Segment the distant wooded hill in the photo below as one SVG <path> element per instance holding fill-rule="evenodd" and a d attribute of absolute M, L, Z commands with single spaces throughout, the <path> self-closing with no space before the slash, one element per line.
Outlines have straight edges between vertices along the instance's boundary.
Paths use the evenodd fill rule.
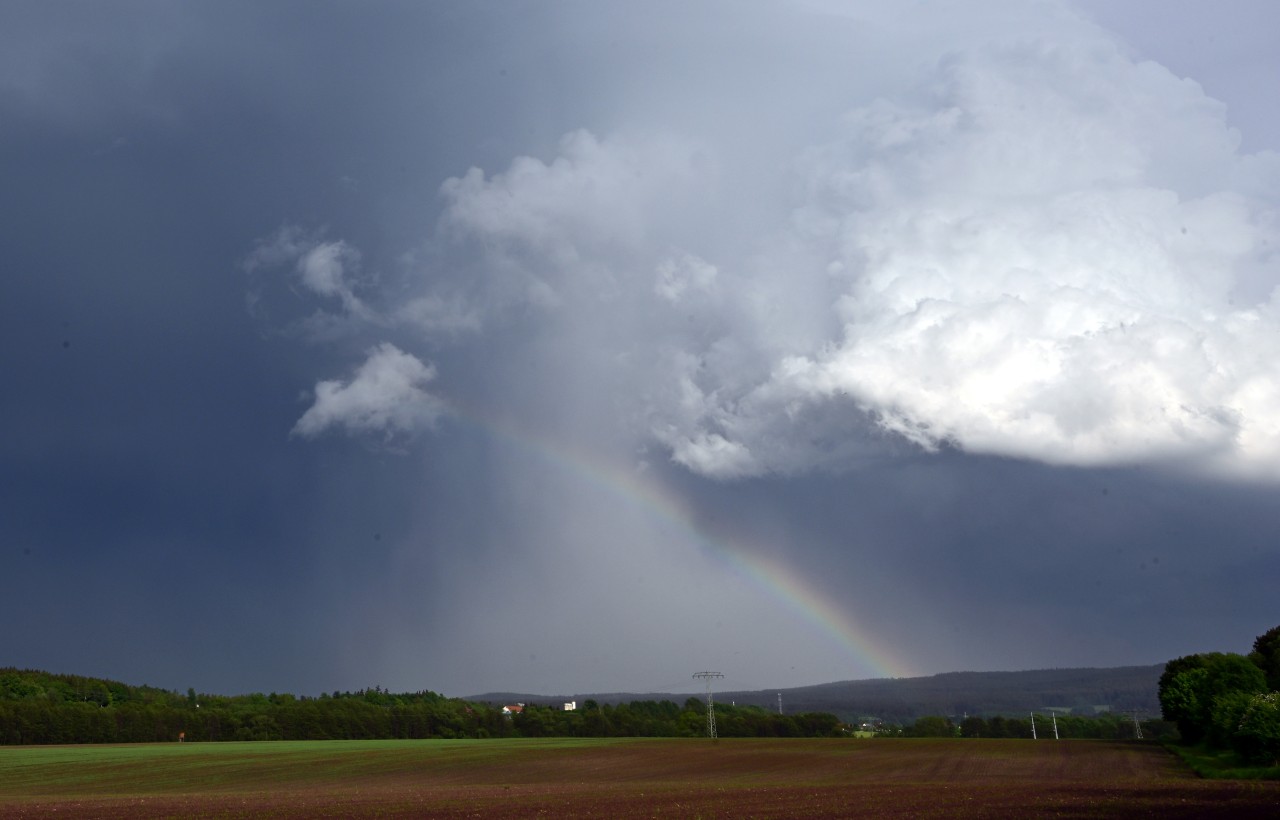
<path fill-rule="evenodd" d="M 1164 664 L 1146 666 L 1054 669 L 1011 672 L 953 672 L 924 677 L 844 681 L 797 688 L 714 692 L 715 701 L 775 709 L 780 693 L 784 712 L 829 712 L 852 724 L 870 716 L 889 723 L 908 723 L 927 715 L 956 716 L 1017 716 L 1053 708 L 1079 715 L 1138 712 L 1139 717 L 1159 716 L 1158 683 Z M 468 700 L 497 703 L 525 702 L 548 703 L 587 699 L 613 704 L 643 699 L 679 699 L 686 696 L 660 693 L 604 693 L 555 696 L 504 692 L 476 695 Z"/>

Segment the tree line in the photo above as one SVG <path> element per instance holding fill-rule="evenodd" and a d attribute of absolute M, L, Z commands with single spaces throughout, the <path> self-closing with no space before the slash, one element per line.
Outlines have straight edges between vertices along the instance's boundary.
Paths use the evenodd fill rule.
<path fill-rule="evenodd" d="M 8 668 L 0 670 L 0 744 L 59 744 L 187 741 L 192 742 L 283 740 L 525 737 L 694 737 L 706 734 L 706 703 L 691 697 L 681 706 L 669 700 L 606 704 L 589 701 L 577 710 L 527 703 L 515 714 L 505 715 L 501 705 L 460 700 L 432 692 L 392 693 L 378 687 L 352 692 L 335 692 L 314 697 L 283 694 L 226 696 L 198 694 L 191 688 L 185 695 L 151 687 L 137 687 L 100 679 Z M 718 735 L 725 737 L 807 737 L 841 735 L 841 724 L 834 715 L 819 713 L 781 715 L 753 706 L 716 705 Z"/>
<path fill-rule="evenodd" d="M 1216 652 L 1188 655 L 1168 662 L 1158 684 L 1159 699 L 1164 717 L 1176 723 L 1184 743 L 1233 751 L 1247 764 L 1280 767 L 1280 625 L 1256 638 L 1249 655 Z"/>
<path fill-rule="evenodd" d="M 529 704 L 512 721 L 514 730 L 526 737 L 553 736 L 607 737 L 622 736 L 649 737 L 698 737 L 707 734 L 707 710 L 705 702 L 695 697 L 689 697 L 682 706 L 670 700 L 625 702 L 612 705 L 586 700 L 581 708 L 569 711 Z M 846 729 L 834 714 L 813 712 L 783 715 L 757 706 L 735 706 L 731 704 L 716 704 L 715 711 L 717 735 L 721 737 L 830 737 L 843 735 Z"/>
<path fill-rule="evenodd" d="M 1070 739 L 1132 740 L 1139 738 L 1147 740 L 1162 740 L 1176 737 L 1176 728 L 1166 720 L 1146 719 L 1135 722 L 1132 716 L 1116 714 L 1081 716 L 1039 712 L 1025 717 L 995 716 L 967 716 L 958 721 L 942 716 L 927 716 L 901 727 L 893 726 L 881 727 L 878 733 L 891 736 L 910 737 L 1013 738 L 1053 738 Z"/>

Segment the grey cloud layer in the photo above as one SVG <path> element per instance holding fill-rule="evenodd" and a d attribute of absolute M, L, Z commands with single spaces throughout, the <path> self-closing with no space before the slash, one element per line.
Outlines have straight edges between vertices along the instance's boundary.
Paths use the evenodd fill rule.
<path fill-rule="evenodd" d="M 900 99 L 875 99 L 844 112 L 835 138 L 787 155 L 772 154 L 766 123 L 753 153 L 751 134 L 718 140 L 668 123 L 660 130 L 567 134 L 553 159 L 517 158 L 501 173 L 474 170 L 441 186 L 446 208 L 432 241 L 449 263 L 418 270 L 415 297 L 386 312 L 429 314 L 419 325 L 430 337 L 442 328 L 491 330 L 513 311 L 531 310 L 610 364 L 613 383 L 625 386 L 633 436 L 665 447 L 675 461 L 710 477 L 734 477 L 841 467 L 904 442 L 1081 466 L 1173 459 L 1197 471 L 1276 478 L 1280 456 L 1280 316 L 1276 153 L 1243 155 L 1221 105 L 1157 64 L 1131 61 L 1107 37 L 1075 33 L 1060 43 L 1041 35 L 946 54 L 917 92 Z M 313 292 L 360 305 L 334 268 L 355 250 L 338 243 L 315 246 L 299 258 L 302 280 Z M 792 196 L 764 233 L 735 236 L 734 226 L 759 224 L 760 205 L 737 194 L 768 189 L 783 168 Z M 366 401 L 412 402 L 413 391 L 382 391 Z M 345 411 L 330 402 L 324 417 L 337 419 Z"/>

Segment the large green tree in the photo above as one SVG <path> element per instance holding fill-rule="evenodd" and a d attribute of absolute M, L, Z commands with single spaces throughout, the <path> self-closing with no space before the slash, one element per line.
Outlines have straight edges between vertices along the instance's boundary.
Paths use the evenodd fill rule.
<path fill-rule="evenodd" d="M 1208 740 L 1219 745 L 1227 744 L 1252 696 L 1266 691 L 1266 679 L 1261 669 L 1246 656 L 1227 653 L 1204 653 L 1171 660 L 1160 678 L 1158 694 L 1164 717 L 1176 723 L 1183 740 L 1192 743 Z"/>
<path fill-rule="evenodd" d="M 1264 672 L 1268 689 L 1273 692 L 1280 692 L 1280 625 L 1269 630 L 1256 638 L 1253 645 L 1253 650 L 1248 657 Z"/>
<path fill-rule="evenodd" d="M 957 729 L 949 718 L 941 716 L 926 716 L 919 718 L 912 726 L 904 728 L 904 735 L 911 737 L 954 737 Z"/>
<path fill-rule="evenodd" d="M 1239 721 L 1237 730 L 1234 735 L 1234 745 L 1238 752 L 1253 764 L 1280 766 L 1280 693 L 1271 692 L 1253 696 Z"/>
<path fill-rule="evenodd" d="M 1188 742 L 1197 742 L 1204 736 L 1204 729 L 1200 723 L 1200 715 L 1203 710 L 1200 703 L 1200 693 L 1203 687 L 1203 679 L 1206 673 L 1204 655 L 1195 654 L 1178 658 L 1168 662 L 1158 682 L 1158 694 L 1163 718 L 1175 723 L 1182 738 Z"/>

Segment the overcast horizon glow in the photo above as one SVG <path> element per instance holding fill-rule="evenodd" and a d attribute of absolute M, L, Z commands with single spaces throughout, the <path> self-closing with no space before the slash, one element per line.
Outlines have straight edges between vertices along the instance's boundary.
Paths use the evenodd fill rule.
<path fill-rule="evenodd" d="M 1270 591 L 1280 576 L 1280 200 L 1280 54 L 1268 40 L 1280 17 L 1272 3 L 986 1 L 981 4 L 795 3 L 365 3 L 19 3 L 0 12 L 4 262 L 15 295 L 4 304 L 5 437 L 0 576 L 8 579 L 0 663 L 206 691 L 327 691 L 371 686 L 452 694 L 692 691 L 691 672 L 716 668 L 733 691 L 951 671 L 1144 664 L 1251 639 L 1280 620 Z"/>

